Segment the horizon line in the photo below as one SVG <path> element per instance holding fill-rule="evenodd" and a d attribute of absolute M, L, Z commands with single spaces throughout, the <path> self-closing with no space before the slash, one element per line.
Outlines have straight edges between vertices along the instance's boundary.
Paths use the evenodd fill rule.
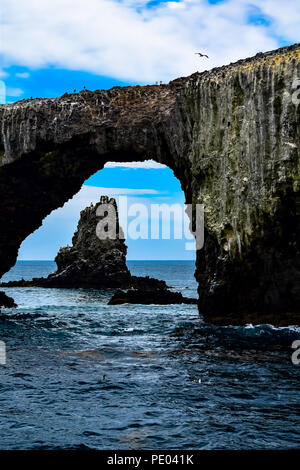
<path fill-rule="evenodd" d="M 128 259 L 125 261 L 191 261 L 193 262 L 197 260 L 195 259 L 155 259 L 151 260 L 147 259 Z M 45 261 L 50 261 L 55 263 L 56 262 L 52 259 L 19 259 L 15 262 L 30 261 L 38 261 L 36 262 Z"/>

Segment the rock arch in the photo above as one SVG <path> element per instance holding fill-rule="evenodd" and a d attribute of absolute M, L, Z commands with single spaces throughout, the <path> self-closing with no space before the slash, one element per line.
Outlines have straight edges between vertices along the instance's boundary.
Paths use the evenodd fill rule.
<path fill-rule="evenodd" d="M 152 158 L 169 166 L 181 183 L 187 203 L 205 203 L 205 246 L 197 254 L 196 278 L 199 284 L 199 307 L 210 320 L 221 313 L 238 318 L 250 314 L 298 312 L 300 303 L 299 216 L 300 189 L 299 168 L 299 108 L 291 99 L 293 79 L 300 76 L 300 46 L 296 44 L 216 69 L 173 81 L 166 85 L 119 87 L 106 91 L 83 91 L 77 94 L 66 94 L 59 98 L 26 100 L 0 107 L 1 140 L 0 145 L 1 166 L 0 171 L 0 275 L 14 265 L 21 242 L 41 225 L 43 219 L 53 210 L 61 206 L 78 191 L 85 180 L 108 161 L 134 161 Z"/>

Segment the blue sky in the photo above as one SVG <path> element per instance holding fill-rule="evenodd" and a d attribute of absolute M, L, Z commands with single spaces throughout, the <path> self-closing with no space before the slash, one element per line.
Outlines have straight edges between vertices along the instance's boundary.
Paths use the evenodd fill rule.
<path fill-rule="evenodd" d="M 108 88 L 115 85 L 153 83 L 161 80 L 165 82 L 175 78 L 221 65 L 267 50 L 299 41 L 300 2 L 295 0 L 210 0 L 147 1 L 143 0 L 80 0 L 1 0 L 0 33 L 0 79 L 4 80 L 7 88 L 7 103 L 30 97 L 56 97 L 67 91 L 80 90 L 85 86 L 89 89 Z M 209 55 L 209 59 L 200 59 L 195 54 L 199 50 Z"/>
<path fill-rule="evenodd" d="M 151 0 L 43 0 L 1 0 L 0 35 L 0 79 L 6 90 L 6 104 L 28 97 L 56 97 L 66 92 L 80 91 L 84 86 L 91 90 L 116 86 L 154 83 L 161 80 L 165 82 L 175 78 L 218 66 L 268 50 L 299 41 L 300 11 L 300 0 L 251 0 L 179 0 L 173 1 Z M 53 259 L 59 247 L 69 243 L 78 218 L 78 211 L 87 200 L 96 198 L 102 194 L 117 195 L 126 191 L 131 198 L 138 198 L 146 203 L 166 201 L 184 203 L 184 197 L 178 182 L 168 168 L 116 168 L 105 169 L 85 182 L 85 187 L 75 200 L 49 216 L 41 228 L 24 242 L 20 251 L 20 259 Z M 194 255 L 184 249 L 184 241 L 128 240 L 130 259 L 189 259 Z M 195 54 L 198 50 L 209 55 L 209 59 L 200 59 Z"/>

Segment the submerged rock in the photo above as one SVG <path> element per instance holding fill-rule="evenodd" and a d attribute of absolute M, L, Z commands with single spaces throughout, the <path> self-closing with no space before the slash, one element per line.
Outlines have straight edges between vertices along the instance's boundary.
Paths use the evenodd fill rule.
<path fill-rule="evenodd" d="M 173 292 L 166 289 L 158 289 L 150 291 L 139 289 L 132 289 L 125 292 L 121 290 L 117 290 L 113 296 L 108 303 L 110 305 L 117 305 L 126 303 L 135 304 L 158 304 L 162 305 L 173 304 L 197 304 L 197 299 L 184 297 L 181 293 L 177 292 Z"/>

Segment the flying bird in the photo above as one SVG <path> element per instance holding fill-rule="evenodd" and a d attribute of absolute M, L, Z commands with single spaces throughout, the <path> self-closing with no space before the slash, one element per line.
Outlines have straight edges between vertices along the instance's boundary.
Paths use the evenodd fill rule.
<path fill-rule="evenodd" d="M 197 55 L 199 55 L 199 57 L 205 57 L 209 58 L 208 55 L 204 54 L 197 52 L 199 53 L 194 53 Z"/>

